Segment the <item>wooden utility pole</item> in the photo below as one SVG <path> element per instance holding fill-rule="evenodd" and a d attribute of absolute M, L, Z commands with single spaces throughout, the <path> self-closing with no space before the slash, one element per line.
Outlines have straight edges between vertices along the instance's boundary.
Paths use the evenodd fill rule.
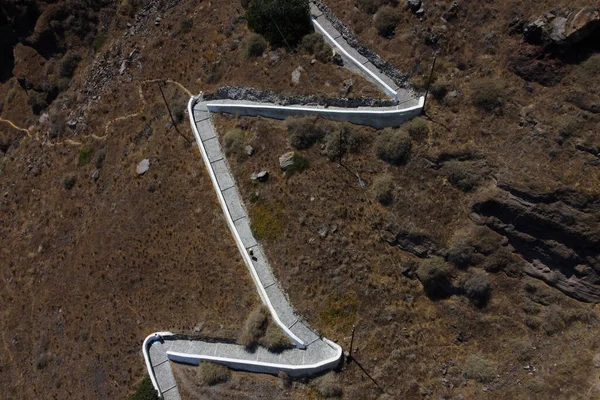
<path fill-rule="evenodd" d="M 438 55 L 434 56 L 432 67 L 430 73 L 429 79 L 428 79 L 426 92 L 424 98 L 424 102 L 423 106 L 422 113 L 425 114 L 425 108 L 428 95 L 433 76 L 437 56 Z"/>
<path fill-rule="evenodd" d="M 162 97 L 167 109 L 172 122 L 173 126 L 178 134 L 191 144 L 193 142 L 192 141 L 180 132 L 175 121 L 170 108 L 168 104 L 165 96 L 159 81 L 156 81 L 157 85 L 160 91 Z"/>

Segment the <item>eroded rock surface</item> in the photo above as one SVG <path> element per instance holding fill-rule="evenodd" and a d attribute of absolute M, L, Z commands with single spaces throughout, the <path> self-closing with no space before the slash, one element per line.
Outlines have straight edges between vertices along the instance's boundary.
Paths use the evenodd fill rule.
<path fill-rule="evenodd" d="M 499 190 L 485 200 L 475 202 L 472 206 L 472 219 L 477 223 L 486 225 L 495 231 L 507 237 L 514 250 L 529 263 L 524 267 L 527 274 L 543 280 L 576 299 L 592 302 L 600 302 L 600 196 L 587 195 L 570 190 L 561 190 L 549 193 L 536 193 L 531 191 L 518 189 L 507 185 L 499 185 Z"/>

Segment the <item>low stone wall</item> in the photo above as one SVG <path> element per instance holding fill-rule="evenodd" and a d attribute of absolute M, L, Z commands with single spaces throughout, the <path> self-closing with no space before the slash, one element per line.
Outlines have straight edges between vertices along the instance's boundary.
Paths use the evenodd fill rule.
<path fill-rule="evenodd" d="M 421 97 L 417 106 L 405 108 L 394 107 L 370 108 L 354 108 L 350 109 L 340 108 L 332 108 L 301 106 L 281 106 L 263 103 L 256 103 L 245 101 L 230 101 L 212 102 L 205 104 L 210 112 L 221 112 L 239 115 L 250 116 L 259 116 L 276 119 L 284 119 L 291 116 L 304 115 L 317 115 L 327 119 L 338 121 L 346 121 L 356 124 L 372 126 L 378 129 L 397 126 L 421 114 L 423 106 L 423 98 Z"/>

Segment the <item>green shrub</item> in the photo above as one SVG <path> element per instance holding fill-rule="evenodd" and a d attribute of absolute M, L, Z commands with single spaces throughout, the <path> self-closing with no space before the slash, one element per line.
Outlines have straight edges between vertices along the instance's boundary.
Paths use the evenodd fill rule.
<path fill-rule="evenodd" d="M 185 116 L 186 106 L 187 106 L 185 102 L 176 102 L 172 105 L 171 109 L 173 116 L 173 118 L 177 124 L 181 123 L 184 120 Z"/>
<path fill-rule="evenodd" d="M 130 396 L 130 400 L 159 400 L 159 396 L 152 383 L 150 378 L 147 374 L 137 387 L 135 392 Z"/>
<path fill-rule="evenodd" d="M 93 149 L 87 146 L 84 146 L 80 151 L 78 157 L 78 166 L 82 166 L 87 165 L 90 161 Z"/>
<path fill-rule="evenodd" d="M 358 151 L 363 140 L 362 136 L 355 130 L 354 126 L 348 123 L 344 123 L 338 127 L 337 131 L 327 133 L 325 137 L 325 147 L 323 153 L 325 155 L 332 161 L 337 160 L 346 153 L 354 153 Z"/>
<path fill-rule="evenodd" d="M 71 190 L 75 185 L 77 180 L 76 176 L 72 174 L 68 174 L 63 178 L 62 183 L 63 187 L 67 190 Z"/>
<path fill-rule="evenodd" d="M 281 234 L 284 226 L 282 213 L 278 207 L 260 201 L 256 201 L 250 210 L 251 230 L 257 239 L 272 240 L 276 239 Z"/>
<path fill-rule="evenodd" d="M 251 34 L 243 41 L 243 46 L 244 56 L 249 59 L 262 56 L 266 48 L 266 42 L 262 36 L 258 34 Z"/>
<path fill-rule="evenodd" d="M 285 173 L 288 177 L 296 173 L 300 173 L 309 168 L 310 164 L 308 159 L 297 153 L 295 153 L 293 157 L 293 162 L 292 166 L 286 169 Z"/>
<path fill-rule="evenodd" d="M 465 282 L 463 286 L 464 293 L 471 299 L 475 301 L 481 302 L 486 301 L 489 296 L 490 292 L 490 280 L 488 274 L 484 272 L 476 272 L 471 275 Z"/>
<path fill-rule="evenodd" d="M 429 133 L 429 128 L 427 123 L 425 119 L 421 117 L 416 117 L 402 126 L 402 127 L 410 136 L 413 140 L 418 141 L 422 141 L 428 137 Z"/>
<path fill-rule="evenodd" d="M 391 175 L 382 175 L 375 178 L 373 182 L 373 193 L 375 198 L 380 204 L 384 205 L 388 205 L 392 204 L 394 200 L 394 196 L 395 186 Z"/>
<path fill-rule="evenodd" d="M 472 264 L 475 254 L 474 248 L 471 244 L 470 238 L 465 236 L 457 236 L 453 241 L 448 250 L 447 259 L 454 265 L 459 268 L 466 268 Z"/>
<path fill-rule="evenodd" d="M 497 369 L 493 363 L 486 359 L 478 355 L 469 355 L 465 363 L 464 370 L 464 374 L 466 378 L 470 379 L 474 379 L 482 383 L 490 383 L 497 377 L 498 373 Z"/>
<path fill-rule="evenodd" d="M 324 63 L 326 63 L 330 60 L 332 55 L 332 51 L 331 47 L 327 44 L 323 38 L 323 36 L 318 33 L 314 32 L 303 37 L 301 43 L 300 41 L 300 46 L 306 53 L 314 55 L 316 59 Z"/>
<path fill-rule="evenodd" d="M 95 53 L 98 52 L 103 45 L 106 39 L 105 35 L 101 33 L 97 34 L 92 44 L 92 48 Z"/>
<path fill-rule="evenodd" d="M 270 321 L 262 338 L 259 343 L 264 347 L 273 352 L 279 352 L 285 349 L 293 346 L 289 339 L 273 321 Z"/>
<path fill-rule="evenodd" d="M 68 51 L 59 62 L 59 73 L 60 77 L 65 78 L 70 78 L 73 76 L 74 72 L 82 58 L 76 52 L 72 51 Z"/>
<path fill-rule="evenodd" d="M 303 36 L 313 31 L 310 15 L 309 0 L 251 0 L 248 6 L 246 14 L 248 25 L 253 31 L 260 34 L 273 46 L 296 46 Z"/>
<path fill-rule="evenodd" d="M 446 94 L 448 93 L 450 86 L 451 85 L 447 82 L 443 81 L 437 81 L 433 83 L 432 83 L 430 87 L 430 91 L 433 96 L 438 100 L 439 100 L 443 99 Z"/>
<path fill-rule="evenodd" d="M 375 14 L 374 19 L 374 23 L 377 30 L 379 34 L 383 37 L 390 37 L 394 35 L 396 27 L 399 21 L 399 16 L 396 10 L 390 7 L 383 7 Z"/>
<path fill-rule="evenodd" d="M 483 78 L 473 82 L 471 98 L 474 105 L 479 108 L 485 111 L 491 112 L 502 108 L 504 104 L 504 85 L 499 79 L 493 78 Z"/>
<path fill-rule="evenodd" d="M 337 379 L 337 378 L 334 372 L 330 372 L 316 379 L 313 384 L 315 389 L 319 394 L 325 398 L 336 398 L 342 396 L 343 390 Z"/>
<path fill-rule="evenodd" d="M 418 278 L 423 285 L 426 291 L 430 294 L 440 294 L 441 292 L 445 292 L 450 283 L 450 278 L 451 274 L 449 265 L 441 258 L 436 256 L 425 259 L 420 263 L 416 271 L 416 274 Z"/>
<path fill-rule="evenodd" d="M 211 362 L 203 361 L 200 365 L 201 375 L 202 373 L 202 379 L 205 384 L 209 386 L 213 386 L 217 384 L 226 382 L 230 379 L 230 374 L 229 370 L 226 366 L 219 364 Z"/>
<path fill-rule="evenodd" d="M 245 138 L 244 131 L 238 128 L 234 128 L 227 131 L 223 138 L 223 143 L 225 148 L 225 152 L 227 156 L 231 156 L 235 157 L 237 161 L 242 161 L 246 158 L 245 147 Z"/>
<path fill-rule="evenodd" d="M 192 32 L 191 31 L 193 27 L 193 19 L 191 18 L 187 18 L 180 21 L 180 28 L 181 32 L 186 33 Z"/>
<path fill-rule="evenodd" d="M 264 334 L 268 323 L 269 312 L 265 305 L 261 305 L 250 313 L 247 319 L 242 332 L 238 339 L 238 343 L 248 348 L 252 348 L 258 345 L 259 341 Z"/>
<path fill-rule="evenodd" d="M 455 187 L 465 192 L 470 192 L 478 186 L 480 182 L 480 176 L 467 167 L 469 165 L 458 161 L 452 161 L 447 163 L 444 167 L 448 174 L 448 181 Z"/>
<path fill-rule="evenodd" d="M 29 94 L 27 102 L 31 106 L 32 112 L 36 115 L 41 115 L 42 111 L 48 108 L 47 97 L 47 93 L 31 91 L 31 93 Z"/>
<path fill-rule="evenodd" d="M 375 140 L 375 150 L 377 157 L 384 161 L 394 165 L 401 165 L 406 163 L 410 156 L 412 146 L 409 134 L 407 132 L 400 130 L 394 130 L 390 128 L 385 128 Z"/>
<path fill-rule="evenodd" d="M 289 136 L 290 145 L 296 149 L 305 149 L 313 145 L 314 143 L 323 138 L 330 128 L 328 124 L 315 117 L 304 116 L 306 117 L 293 117 L 287 118 L 285 122 Z"/>

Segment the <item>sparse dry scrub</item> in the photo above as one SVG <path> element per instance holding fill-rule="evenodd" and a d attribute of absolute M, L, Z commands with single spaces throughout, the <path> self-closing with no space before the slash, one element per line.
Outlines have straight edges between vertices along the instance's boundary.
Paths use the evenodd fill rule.
<path fill-rule="evenodd" d="M 200 366 L 201 373 L 204 384 L 209 386 L 213 386 L 217 384 L 227 382 L 230 377 L 230 371 L 226 366 L 219 364 L 211 362 L 203 361 Z"/>
<path fill-rule="evenodd" d="M 411 139 L 408 133 L 402 130 L 396 130 L 389 128 L 385 128 L 375 140 L 375 150 L 377 157 L 384 161 L 394 165 L 401 165 L 406 163 L 409 159 L 412 147 Z"/>
<path fill-rule="evenodd" d="M 395 186 L 391 175 L 382 175 L 375 178 L 373 182 L 373 194 L 375 198 L 380 204 L 385 205 L 389 205 L 393 203 L 394 199 Z"/>

